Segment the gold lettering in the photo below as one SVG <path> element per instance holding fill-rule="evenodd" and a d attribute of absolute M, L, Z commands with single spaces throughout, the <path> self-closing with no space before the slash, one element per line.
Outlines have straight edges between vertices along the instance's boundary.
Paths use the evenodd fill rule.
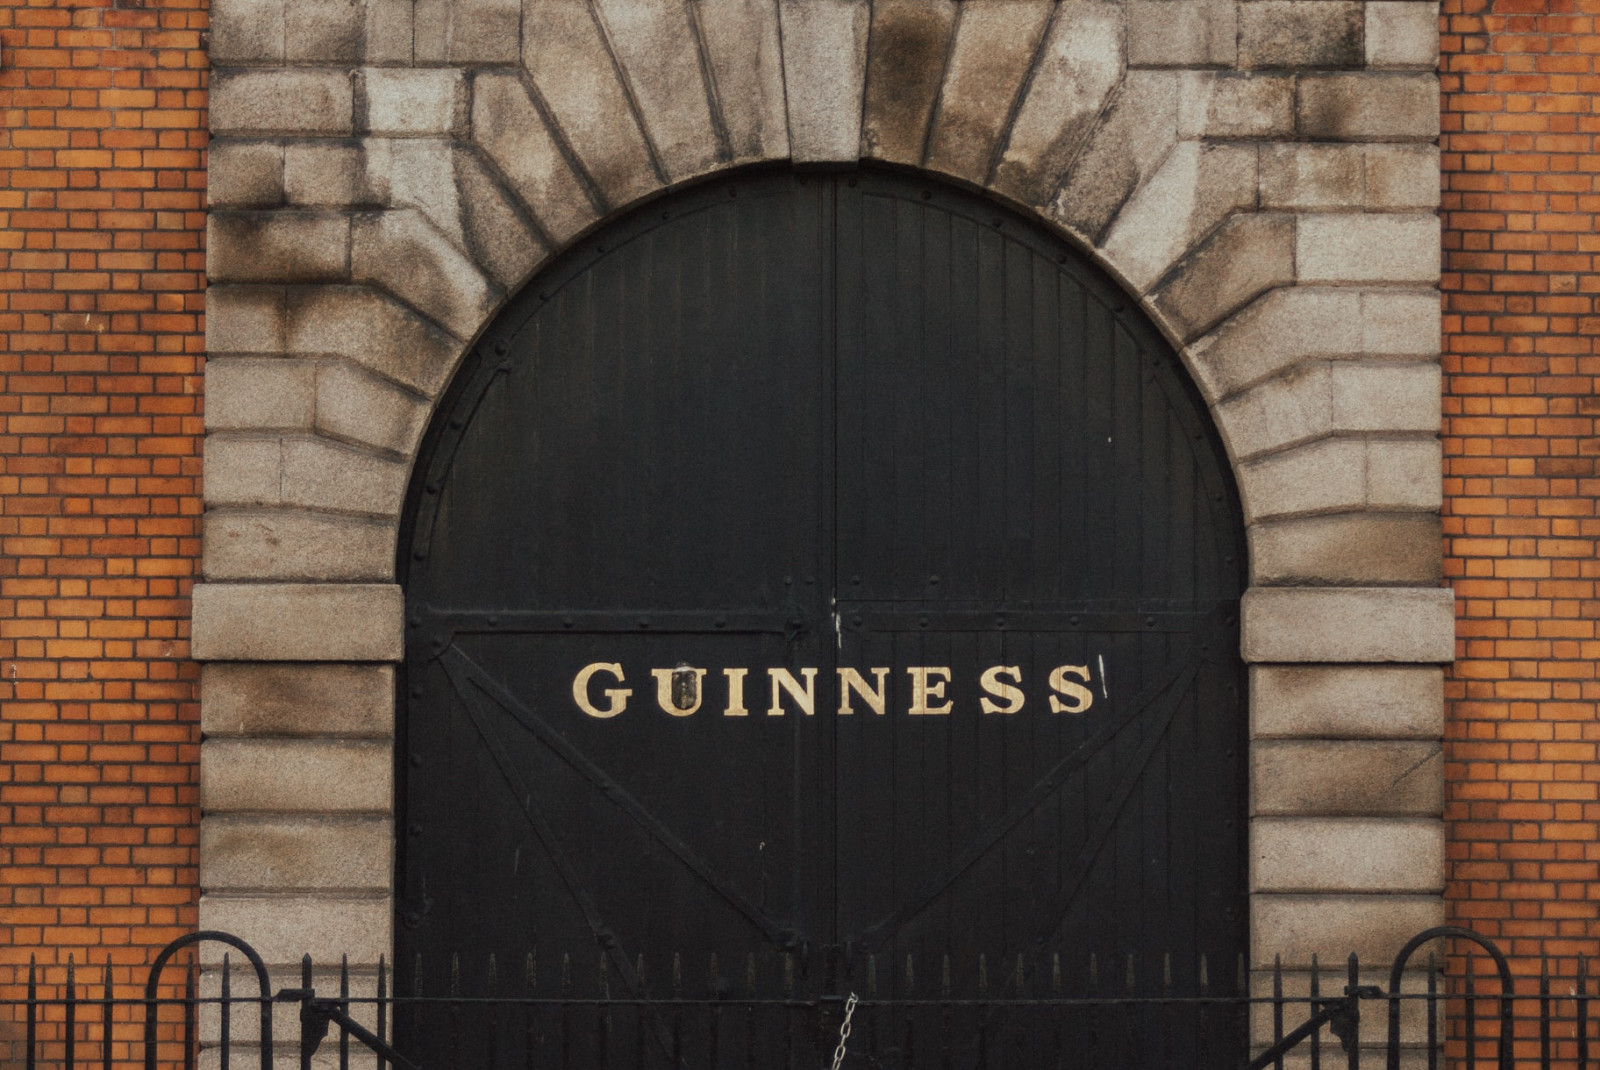
<path fill-rule="evenodd" d="M 608 708 L 601 709 L 592 704 L 589 698 L 589 684 L 592 677 L 601 672 L 612 674 L 618 683 L 625 682 L 622 667 L 617 663 L 592 663 L 580 670 L 574 679 L 572 689 L 573 699 L 580 710 L 591 717 L 605 720 L 625 711 L 627 698 L 633 693 L 631 688 L 605 688 L 602 692 L 609 700 Z"/>
<path fill-rule="evenodd" d="M 1052 695 L 1050 699 L 1051 712 L 1075 714 L 1086 712 L 1093 705 L 1093 692 L 1085 686 L 1067 679 L 1068 674 L 1074 675 L 1086 682 L 1091 678 L 1088 665 L 1068 665 L 1058 667 L 1052 671 L 1049 680 L 1050 687 L 1064 696 L 1076 701 L 1076 705 L 1069 705 Z"/>
<path fill-rule="evenodd" d="M 984 691 L 1009 704 L 1003 706 L 987 697 L 980 697 L 980 706 L 984 714 L 1011 714 L 1020 711 L 1025 703 L 1025 696 L 1020 687 L 1005 682 L 1000 678 L 1004 675 L 1008 675 L 1014 679 L 1016 685 L 1021 684 L 1021 675 L 1020 668 L 1016 666 L 992 666 L 981 675 L 981 685 Z"/>
<path fill-rule="evenodd" d="M 929 707 L 929 699 L 939 700 L 944 698 L 944 689 L 951 677 L 951 669 L 947 667 L 909 667 L 907 671 L 912 680 L 912 695 L 909 715 L 948 715 L 953 707 L 953 702 L 945 701 L 942 706 Z M 930 680 L 929 676 L 941 676 L 941 680 Z"/>
<path fill-rule="evenodd" d="M 727 707 L 724 711 L 724 716 L 735 717 L 748 716 L 749 712 L 744 705 L 744 683 L 748 670 L 744 668 L 724 668 L 723 673 L 728 679 L 728 702 Z"/>
<path fill-rule="evenodd" d="M 852 668 L 837 668 L 840 679 L 840 705 L 837 714 L 844 715 L 854 714 L 851 704 L 851 693 L 853 689 L 876 715 L 884 715 L 886 707 L 886 678 L 889 668 L 874 668 L 869 670 L 876 678 L 876 689 L 872 689 L 860 672 Z"/>
<path fill-rule="evenodd" d="M 772 668 L 767 671 L 771 682 L 771 705 L 767 712 L 769 716 L 780 716 L 784 713 L 780 700 L 780 689 L 787 692 L 803 713 L 808 716 L 814 715 L 815 707 L 815 677 L 817 672 L 816 668 L 803 668 L 799 671 L 806 681 L 803 691 L 799 682 L 787 669 Z"/>
<path fill-rule="evenodd" d="M 680 665 L 673 669 L 651 669 L 656 682 L 657 702 L 663 711 L 674 717 L 687 717 L 697 711 L 701 704 L 703 680 L 706 670 Z"/>

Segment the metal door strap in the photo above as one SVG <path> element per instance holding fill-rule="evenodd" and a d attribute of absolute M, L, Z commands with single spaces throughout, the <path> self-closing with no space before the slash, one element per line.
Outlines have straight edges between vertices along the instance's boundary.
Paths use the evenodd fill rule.
<path fill-rule="evenodd" d="M 841 1064 L 846 1052 L 847 1041 L 851 1033 L 851 1021 L 854 1010 L 857 1004 L 857 996 L 852 992 L 848 996 L 840 1028 L 839 1039 L 832 1061 L 832 1070 L 840 1070 Z"/>

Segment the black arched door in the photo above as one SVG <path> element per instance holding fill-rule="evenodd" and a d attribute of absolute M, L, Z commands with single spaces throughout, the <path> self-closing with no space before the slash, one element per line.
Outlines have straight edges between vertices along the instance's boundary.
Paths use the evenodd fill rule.
<path fill-rule="evenodd" d="M 400 756 L 399 962 L 474 989 L 492 952 L 497 975 L 613 995 L 765 991 L 805 998 L 868 987 L 881 997 L 959 994 L 989 972 L 1039 994 L 1076 984 L 1088 961 L 1122 964 L 1230 978 L 1245 939 L 1242 671 L 1236 653 L 1244 542 L 1225 458 L 1180 363 L 1134 305 L 1079 253 L 996 205 L 923 179 L 871 172 L 742 174 L 645 207 L 579 246 L 527 288 L 477 344 L 438 413 L 414 480 L 400 565 L 409 609 Z M 918 1026 L 909 1010 L 885 1024 L 883 1065 L 906 1065 Z M 668 1057 L 663 1030 L 640 1024 L 640 1058 Z M 1229 1055 L 1240 1052 L 1236 1022 L 1204 1032 Z M 418 1027 L 409 1039 L 427 1056 L 444 1031 Z"/>

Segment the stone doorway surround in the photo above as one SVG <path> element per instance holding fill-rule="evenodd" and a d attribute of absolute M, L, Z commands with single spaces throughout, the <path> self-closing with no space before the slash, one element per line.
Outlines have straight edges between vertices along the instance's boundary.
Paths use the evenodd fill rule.
<path fill-rule="evenodd" d="M 517 288 L 578 235 L 666 190 L 731 167 L 773 161 L 832 166 L 869 158 L 920 168 L 990 192 L 1078 242 L 1120 279 L 1185 358 L 1226 441 L 1243 501 L 1251 552 L 1242 652 L 1251 669 L 1251 934 L 1258 966 L 1353 950 L 1378 962 L 1411 933 L 1443 920 L 1442 665 L 1454 655 L 1452 594 L 1441 586 L 1437 6 L 1425 0 L 275 0 L 216 0 L 213 4 L 204 581 L 194 589 L 193 651 L 203 666 L 201 926 L 239 933 L 283 966 L 308 951 L 370 965 L 390 949 L 394 683 L 405 627 L 392 558 L 412 460 L 435 403 L 473 339 Z"/>

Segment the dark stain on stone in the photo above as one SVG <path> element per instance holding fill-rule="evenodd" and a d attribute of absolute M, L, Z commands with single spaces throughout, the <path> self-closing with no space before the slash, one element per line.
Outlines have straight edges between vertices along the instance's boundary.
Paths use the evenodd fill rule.
<path fill-rule="evenodd" d="M 871 34 L 867 76 L 864 134 L 873 155 L 904 161 L 920 161 L 924 134 L 944 70 L 953 19 L 953 12 L 944 4 L 915 3 L 883 5 L 875 13 Z"/>

